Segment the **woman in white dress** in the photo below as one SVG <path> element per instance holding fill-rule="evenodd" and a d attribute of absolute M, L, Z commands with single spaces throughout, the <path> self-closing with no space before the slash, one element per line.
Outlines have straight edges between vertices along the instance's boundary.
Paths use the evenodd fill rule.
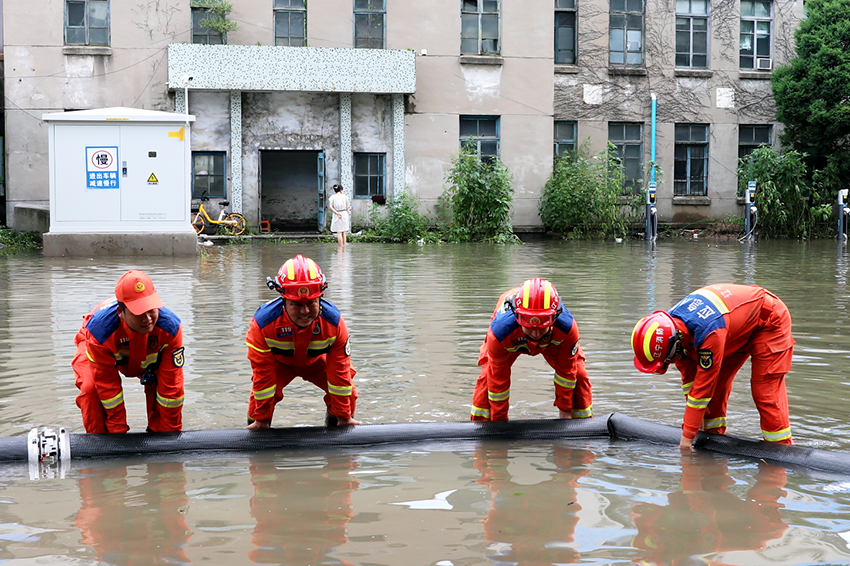
<path fill-rule="evenodd" d="M 343 192 L 342 186 L 336 184 L 332 187 L 336 193 L 330 197 L 328 201 L 329 207 L 333 214 L 330 230 L 336 234 L 337 240 L 340 246 L 345 246 L 347 242 L 346 232 L 350 230 L 350 206 L 348 197 Z"/>

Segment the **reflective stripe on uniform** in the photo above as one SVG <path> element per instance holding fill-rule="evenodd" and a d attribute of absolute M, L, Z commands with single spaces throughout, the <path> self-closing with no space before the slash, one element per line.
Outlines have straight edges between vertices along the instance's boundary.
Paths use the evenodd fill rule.
<path fill-rule="evenodd" d="M 254 399 L 257 400 L 264 400 L 272 397 L 275 392 L 276 386 L 272 386 L 263 390 L 253 391 Z"/>
<path fill-rule="evenodd" d="M 556 373 L 554 376 L 554 381 L 555 385 L 559 385 L 566 388 L 574 389 L 576 384 L 576 379 L 569 379 L 561 376 Z"/>
<path fill-rule="evenodd" d="M 273 349 L 277 350 L 294 352 L 295 348 L 294 342 L 290 341 L 282 341 L 274 340 L 270 338 L 266 337 L 265 340 L 266 344 L 270 349 L 266 351 L 270 351 Z"/>
<path fill-rule="evenodd" d="M 140 368 L 145 369 L 150 365 L 155 364 L 159 357 L 158 353 L 154 353 L 146 356 L 145 360 L 141 361 Z"/>
<path fill-rule="evenodd" d="M 571 413 L 572 418 L 588 418 L 592 417 L 592 404 L 585 409 L 577 410 L 573 410 Z"/>
<path fill-rule="evenodd" d="M 175 408 L 179 407 L 183 405 L 184 397 L 182 396 L 178 398 L 169 398 L 163 397 L 157 392 L 156 399 L 157 403 L 162 406 L 168 408 Z"/>
<path fill-rule="evenodd" d="M 703 422 L 703 430 L 710 430 L 728 426 L 726 417 L 720 417 L 712 419 L 705 419 Z"/>
<path fill-rule="evenodd" d="M 773 442 L 777 442 L 786 440 L 791 438 L 792 436 L 790 427 L 777 431 L 771 432 L 763 430 L 763 436 L 766 441 Z"/>
<path fill-rule="evenodd" d="M 707 299 L 722 315 L 730 312 L 724 301 L 714 292 L 706 288 L 701 288 L 691 294 L 702 296 Z"/>
<path fill-rule="evenodd" d="M 687 397 L 687 406 L 696 409 L 706 409 L 708 404 L 711 400 L 711 397 L 707 398 L 694 398 L 689 395 Z"/>
<path fill-rule="evenodd" d="M 694 382 L 692 381 L 693 382 L 686 383 L 682 385 L 682 390 L 684 395 L 687 396 L 689 393 L 692 387 Z"/>
<path fill-rule="evenodd" d="M 339 396 L 348 396 L 352 395 L 353 386 L 336 386 L 328 383 L 328 393 Z"/>
<path fill-rule="evenodd" d="M 500 402 L 508 400 L 510 395 L 510 389 L 503 392 L 498 392 L 488 391 L 488 400 L 492 402 Z"/>
<path fill-rule="evenodd" d="M 490 413 L 489 409 L 481 408 L 477 407 L 473 405 L 470 412 L 471 416 L 485 418 L 490 419 Z"/>
<path fill-rule="evenodd" d="M 263 349 L 256 346 L 247 341 L 246 340 L 246 345 L 250 348 L 262 353 L 269 353 L 272 351 L 269 349 Z"/>
<path fill-rule="evenodd" d="M 321 341 L 315 340 L 309 342 L 308 347 L 309 350 L 320 350 L 329 348 L 330 346 L 334 344 L 336 340 L 336 336 L 333 336 Z"/>
<path fill-rule="evenodd" d="M 101 403 L 104 409 L 109 410 L 113 409 L 120 405 L 124 402 L 123 397 L 123 391 L 114 397 L 110 399 L 105 400 L 101 400 Z"/>

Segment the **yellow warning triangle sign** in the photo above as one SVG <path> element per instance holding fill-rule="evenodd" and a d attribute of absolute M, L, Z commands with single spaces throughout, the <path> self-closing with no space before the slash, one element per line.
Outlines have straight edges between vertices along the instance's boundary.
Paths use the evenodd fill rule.
<path fill-rule="evenodd" d="M 158 183 L 158 180 L 154 173 L 153 174 L 152 172 L 147 181 L 149 183 Z"/>

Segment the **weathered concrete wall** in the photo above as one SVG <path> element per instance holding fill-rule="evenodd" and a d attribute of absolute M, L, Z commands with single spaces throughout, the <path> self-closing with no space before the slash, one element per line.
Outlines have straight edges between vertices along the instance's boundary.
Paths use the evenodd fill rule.
<path fill-rule="evenodd" d="M 397 191 L 403 191 L 404 187 L 392 187 L 393 171 L 393 135 L 392 112 L 392 97 L 387 95 L 355 94 L 352 97 L 352 151 L 356 153 L 385 153 L 385 194 L 390 195 Z M 357 224 L 364 224 L 373 205 L 370 197 L 353 197 L 351 201 L 352 213 L 352 223 Z M 337 181 L 329 179 L 327 193 L 328 198 L 334 193 L 330 187 Z"/>
<path fill-rule="evenodd" d="M 230 195 L 230 181 L 232 173 L 230 165 L 230 95 L 226 92 L 189 92 L 189 112 L 197 118 L 191 128 L 192 151 L 207 151 L 226 152 L 226 175 L 227 195 Z M 221 199 L 212 199 L 204 204 L 205 209 L 212 218 L 217 218 L 220 211 L 218 203 Z M 201 201 L 194 198 L 193 207 L 197 206 Z"/>
<path fill-rule="evenodd" d="M 48 233 L 43 234 L 43 253 L 45 257 L 63 257 L 144 256 L 189 256 L 198 254 L 198 238 L 194 233 L 124 234 L 92 233 L 62 234 Z"/>

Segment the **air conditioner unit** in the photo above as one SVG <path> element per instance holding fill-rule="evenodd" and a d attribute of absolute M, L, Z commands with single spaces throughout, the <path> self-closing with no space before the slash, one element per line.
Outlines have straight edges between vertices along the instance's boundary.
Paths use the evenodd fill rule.
<path fill-rule="evenodd" d="M 768 58 L 757 58 L 756 62 L 756 66 L 757 70 L 772 70 L 772 59 Z"/>

